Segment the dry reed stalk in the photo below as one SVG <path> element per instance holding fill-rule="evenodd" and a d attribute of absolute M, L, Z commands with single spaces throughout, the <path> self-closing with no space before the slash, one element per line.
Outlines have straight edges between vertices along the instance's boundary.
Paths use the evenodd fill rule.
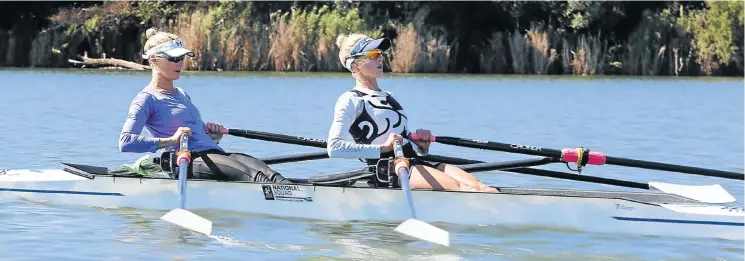
<path fill-rule="evenodd" d="M 7 43 L 5 57 L 4 61 L 6 65 L 11 65 L 15 64 L 16 44 L 16 37 L 14 36 L 14 32 L 13 30 L 9 30 L 6 35 Z"/>
<path fill-rule="evenodd" d="M 293 36 L 293 29 L 291 24 L 287 22 L 283 14 L 279 19 L 274 21 L 270 27 L 269 46 L 270 46 L 269 53 L 270 64 L 273 66 L 269 69 L 273 69 L 279 71 L 287 71 L 292 69 L 293 62 L 291 58 L 293 54 L 293 44 L 292 40 Z"/>
<path fill-rule="evenodd" d="M 441 35 L 439 37 L 432 29 L 425 32 L 419 33 L 420 39 L 423 38 L 420 49 L 424 51 L 424 56 L 420 55 L 420 60 L 416 63 L 419 65 L 418 72 L 427 73 L 445 73 L 448 69 L 451 48 L 447 43 L 445 37 Z"/>
<path fill-rule="evenodd" d="M 533 26 L 527 33 L 527 40 L 530 45 L 529 49 L 533 68 L 533 73 L 538 74 L 547 74 L 551 66 L 557 58 L 556 50 L 551 48 L 550 47 L 550 40 L 548 32 L 545 31 L 542 26 Z"/>
<path fill-rule="evenodd" d="M 505 73 L 507 68 L 506 49 L 504 42 L 505 38 L 504 33 L 500 32 L 494 32 L 491 37 L 489 37 L 479 56 L 479 65 L 481 73 Z"/>
<path fill-rule="evenodd" d="M 518 74 L 526 74 L 530 73 L 529 63 L 530 59 L 530 54 L 528 51 L 529 46 L 527 41 L 524 35 L 519 32 L 520 31 L 515 30 L 514 32 L 509 33 L 508 40 L 511 57 L 511 61 L 513 73 Z"/>
<path fill-rule="evenodd" d="M 171 25 L 174 33 L 178 35 L 184 42 L 187 47 L 195 53 L 195 57 L 190 57 L 184 65 L 184 69 L 189 70 L 204 70 L 208 65 L 208 44 L 209 38 L 206 37 L 206 31 L 202 24 L 204 17 L 202 10 L 197 10 L 190 14 L 183 13 L 179 15 L 177 24 Z"/>
<path fill-rule="evenodd" d="M 391 70 L 395 73 L 412 73 L 416 68 L 416 64 L 422 51 L 419 43 L 419 39 L 412 23 L 405 26 L 397 26 L 397 37 L 393 48 L 391 48 Z"/>
<path fill-rule="evenodd" d="M 573 66 L 573 52 L 574 46 L 565 36 L 562 40 L 562 48 L 561 55 L 563 74 L 573 74 L 574 71 Z"/>

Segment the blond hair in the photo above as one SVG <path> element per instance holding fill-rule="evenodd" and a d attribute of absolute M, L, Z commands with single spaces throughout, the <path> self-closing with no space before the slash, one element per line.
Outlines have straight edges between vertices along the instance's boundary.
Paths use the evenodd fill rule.
<path fill-rule="evenodd" d="M 160 31 L 155 28 L 151 28 L 146 31 L 146 37 L 147 41 L 144 45 L 143 51 L 146 53 L 152 48 L 160 44 L 173 40 L 180 40 L 180 37 L 174 34 L 165 32 L 166 31 Z"/>
<path fill-rule="evenodd" d="M 357 42 L 362 39 L 368 37 L 367 35 L 359 33 L 353 33 L 351 34 L 342 34 L 337 37 L 336 41 L 336 45 L 339 50 L 339 59 L 343 66 L 344 65 L 346 58 L 350 53 L 354 47 Z"/>

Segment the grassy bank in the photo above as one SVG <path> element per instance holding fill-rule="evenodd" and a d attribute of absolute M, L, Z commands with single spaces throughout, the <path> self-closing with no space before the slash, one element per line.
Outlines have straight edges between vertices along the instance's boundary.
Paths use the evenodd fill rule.
<path fill-rule="evenodd" d="M 172 3 L 140 1 L 134 2 L 109 2 L 95 7 L 64 9 L 51 17 L 52 24 L 32 36 L 18 36 L 23 27 L 0 31 L 0 65 L 11 66 L 22 64 L 37 67 L 67 67 L 67 59 L 86 54 L 90 57 L 110 57 L 140 62 L 145 30 L 152 26 L 164 28 L 181 36 L 185 42 L 197 55 L 186 64 L 188 70 L 245 71 L 274 71 L 343 72 L 343 68 L 339 62 L 335 39 L 340 33 L 363 32 L 374 37 L 386 36 L 393 39 L 394 45 L 386 58 L 387 70 L 400 73 L 463 73 L 610 75 L 672 75 L 677 76 L 720 75 L 743 75 L 743 2 L 707 2 L 705 9 L 664 8 L 657 11 L 648 9 L 642 12 L 637 23 L 623 40 L 613 33 L 581 29 L 592 24 L 591 11 L 583 11 L 586 16 L 562 15 L 572 24 L 561 26 L 537 18 L 524 28 L 497 29 L 477 37 L 465 37 L 463 32 L 444 25 L 429 22 L 444 12 L 427 4 L 408 4 L 404 15 L 395 16 L 368 3 L 322 2 L 269 11 L 253 2 L 188 2 Z M 567 10 L 597 10 L 584 6 L 566 6 Z"/>

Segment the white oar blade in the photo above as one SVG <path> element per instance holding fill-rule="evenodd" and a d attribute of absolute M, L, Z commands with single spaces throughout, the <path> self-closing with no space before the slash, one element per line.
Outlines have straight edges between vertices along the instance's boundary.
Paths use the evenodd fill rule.
<path fill-rule="evenodd" d="M 686 185 L 674 184 L 659 182 L 649 182 L 649 186 L 657 189 L 666 193 L 673 194 L 696 200 L 707 203 L 728 203 L 736 201 L 736 199 L 722 187 L 718 184 L 712 185 Z"/>
<path fill-rule="evenodd" d="M 211 235 L 212 225 L 211 221 L 195 214 L 189 211 L 182 209 L 178 208 L 170 211 L 161 217 L 161 219 L 171 223 L 193 231 L 207 235 Z"/>
<path fill-rule="evenodd" d="M 399 225 L 395 230 L 400 233 L 416 238 L 449 247 L 449 232 L 422 221 L 414 219 L 408 219 Z"/>

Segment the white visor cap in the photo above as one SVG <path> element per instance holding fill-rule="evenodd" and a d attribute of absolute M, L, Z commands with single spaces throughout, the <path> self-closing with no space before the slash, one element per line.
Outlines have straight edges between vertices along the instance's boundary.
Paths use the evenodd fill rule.
<path fill-rule="evenodd" d="M 194 57 L 194 53 L 188 49 L 184 48 L 182 41 L 178 40 L 170 40 L 172 41 L 165 42 L 161 44 L 157 45 L 149 50 L 144 54 L 142 56 L 143 59 L 148 59 L 152 55 L 159 53 L 163 53 L 169 56 L 174 57 L 179 57 L 185 55 L 189 55 L 190 57 Z"/>

